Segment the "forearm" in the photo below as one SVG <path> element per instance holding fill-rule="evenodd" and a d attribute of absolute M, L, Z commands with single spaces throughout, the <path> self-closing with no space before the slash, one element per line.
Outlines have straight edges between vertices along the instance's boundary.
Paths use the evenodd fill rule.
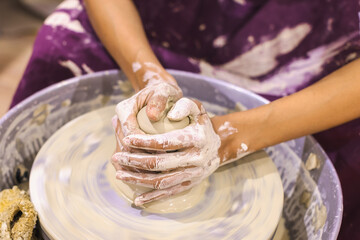
<path fill-rule="evenodd" d="M 330 128 L 360 117 L 360 59 L 345 66 L 313 85 L 290 96 L 282 98 L 269 104 L 248 111 L 231 114 L 227 116 L 223 116 L 213 120 L 215 128 L 225 121 L 229 121 L 232 125 L 238 129 L 238 132 L 225 141 L 231 141 L 234 148 L 241 146 L 241 141 L 247 145 L 250 151 L 254 151 L 269 146 L 292 139 L 311 134 Z"/>
<path fill-rule="evenodd" d="M 162 72 L 161 74 L 166 75 L 165 80 L 168 76 L 153 52 L 146 37 L 139 15 L 132 1 L 128 0 L 109 0 L 105 1 L 93 0 L 85 0 L 85 6 L 91 22 L 98 36 L 108 51 L 128 77 L 136 91 L 141 89 L 146 85 L 147 81 L 144 77 L 147 70 Z"/>

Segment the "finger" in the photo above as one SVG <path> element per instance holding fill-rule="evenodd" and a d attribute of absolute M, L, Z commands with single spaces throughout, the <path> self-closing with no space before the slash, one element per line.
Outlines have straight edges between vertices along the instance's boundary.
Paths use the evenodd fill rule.
<path fill-rule="evenodd" d="M 117 129 L 117 125 L 119 124 L 117 115 L 114 115 L 111 120 L 113 128 L 115 131 Z"/>
<path fill-rule="evenodd" d="M 133 134 L 145 134 L 140 128 L 138 124 L 136 114 L 131 114 L 126 121 L 123 122 L 121 126 L 122 128 L 123 135 L 126 136 Z"/>
<path fill-rule="evenodd" d="M 178 100 L 169 112 L 167 116 L 170 120 L 175 121 L 179 121 L 183 119 L 188 116 L 195 116 L 201 114 L 200 109 L 196 102 L 188 98 L 180 98 L 182 99 Z"/>
<path fill-rule="evenodd" d="M 116 113 L 118 117 L 122 130 L 124 136 L 126 136 L 132 134 L 145 134 L 144 132 L 140 130 L 137 120 L 136 115 L 138 110 L 135 103 L 133 103 L 137 100 L 134 98 L 129 100 L 130 102 L 123 101 L 119 103 L 116 107 Z"/>
<path fill-rule="evenodd" d="M 136 134 L 127 136 L 123 139 L 123 143 L 128 146 L 133 148 L 137 148 L 158 151 L 170 151 L 182 149 L 196 146 L 199 147 L 203 146 L 204 142 L 204 133 L 198 130 L 200 128 L 195 128 L 190 125 L 182 129 L 178 130 L 174 130 L 166 133 L 154 135 L 142 135 Z"/>
<path fill-rule="evenodd" d="M 116 178 L 123 181 L 127 183 L 133 184 L 149 188 L 158 189 L 163 189 L 171 187 L 179 184 L 186 181 L 189 181 L 195 178 L 200 178 L 203 173 L 202 168 L 194 167 L 196 168 L 181 168 L 175 171 L 164 173 L 142 173 L 123 170 L 118 170 L 116 173 Z"/>
<path fill-rule="evenodd" d="M 147 203 L 164 198 L 174 195 L 178 193 L 183 192 L 193 187 L 194 184 L 190 181 L 187 181 L 180 184 L 171 187 L 166 189 L 155 190 L 142 194 L 136 198 L 135 197 L 134 203 L 136 206 L 140 206 Z"/>
<path fill-rule="evenodd" d="M 176 168 L 193 166 L 199 162 L 199 158 L 194 149 L 192 148 L 191 150 L 171 153 L 152 154 L 142 153 L 117 152 L 113 155 L 112 160 L 114 163 L 126 166 L 130 166 L 146 170 L 155 171 L 168 171 Z"/>
<path fill-rule="evenodd" d="M 129 171 L 137 173 L 154 173 L 154 171 L 150 171 L 137 168 L 136 168 L 129 166 L 125 166 L 120 164 L 116 162 L 114 163 L 112 163 L 116 171 Z"/>
<path fill-rule="evenodd" d="M 116 137 L 120 140 L 124 138 L 124 136 L 121 126 L 119 119 L 117 117 L 116 122 L 115 124 L 114 122 L 114 118 L 113 121 L 113 126 L 115 126 L 115 133 Z"/>
<path fill-rule="evenodd" d="M 120 124 L 116 124 L 115 132 L 116 144 L 115 153 L 118 152 L 130 150 L 130 148 L 123 144 L 122 145 L 121 139 L 123 138 L 122 134 L 121 129 L 118 128 L 120 128 Z"/>
<path fill-rule="evenodd" d="M 123 151 L 130 152 L 144 152 L 143 150 L 139 149 L 130 148 L 124 144 L 122 140 L 124 137 L 124 136 L 119 119 L 118 120 L 117 116 L 114 116 L 112 119 L 112 124 L 115 129 L 116 144 L 116 148 L 115 152 L 125 152 Z"/>
<path fill-rule="evenodd" d="M 153 95 L 150 98 L 147 104 L 146 112 L 148 117 L 151 121 L 158 121 L 162 117 L 164 113 L 166 108 L 170 102 L 175 102 L 182 97 L 182 92 L 180 88 L 176 85 L 174 85 L 170 83 L 161 83 L 156 85 L 158 90 L 159 91 L 155 91 Z"/>
<path fill-rule="evenodd" d="M 199 100 L 195 99 L 192 98 L 191 100 L 196 103 L 196 104 L 200 110 L 200 113 L 203 114 L 207 113 L 203 105 Z"/>
<path fill-rule="evenodd" d="M 115 131 L 116 143 L 116 145 L 115 152 L 128 151 L 132 150 L 121 142 L 124 137 L 122 130 L 121 125 L 117 116 L 115 115 L 112 119 L 112 124 Z"/>
<path fill-rule="evenodd" d="M 119 144 L 118 140 L 116 140 L 115 153 L 120 152 L 124 150 L 124 147 L 120 144 Z"/>
<path fill-rule="evenodd" d="M 148 117 L 151 121 L 159 121 L 160 119 L 163 115 L 167 106 L 168 98 L 169 97 L 158 95 L 155 96 L 151 97 L 147 104 L 146 109 L 146 113 Z"/>

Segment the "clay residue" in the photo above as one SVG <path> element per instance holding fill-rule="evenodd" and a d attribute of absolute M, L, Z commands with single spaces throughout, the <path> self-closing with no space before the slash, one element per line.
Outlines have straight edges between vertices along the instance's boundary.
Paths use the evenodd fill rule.
<path fill-rule="evenodd" d="M 71 105 L 71 100 L 69 99 L 64 100 L 61 104 L 61 107 L 67 107 Z"/>
<path fill-rule="evenodd" d="M 310 206 L 311 200 L 311 194 L 310 192 L 305 190 L 301 195 L 300 202 L 305 208 L 308 208 Z"/>
<path fill-rule="evenodd" d="M 316 154 L 312 153 L 311 152 L 308 158 L 305 163 L 305 166 L 307 170 L 319 169 L 320 167 L 320 162 Z"/>
<path fill-rule="evenodd" d="M 101 99 L 101 102 L 104 107 L 109 101 L 111 97 L 108 95 L 103 95 Z"/>
<path fill-rule="evenodd" d="M 133 89 L 130 81 L 123 81 L 119 80 L 118 83 L 118 85 L 116 87 L 120 89 L 124 95 L 128 97 L 132 95 L 134 93 L 134 89 Z"/>
<path fill-rule="evenodd" d="M 246 106 L 239 102 L 236 102 L 236 104 L 234 110 L 236 112 L 249 110 L 248 109 Z"/>
<path fill-rule="evenodd" d="M 327 218 L 327 214 L 326 207 L 323 205 L 316 205 L 315 208 L 315 215 L 313 219 L 314 232 L 315 231 L 317 231 L 323 227 L 325 223 Z"/>
<path fill-rule="evenodd" d="M 50 112 L 50 107 L 48 104 L 44 104 L 35 109 L 33 113 L 33 117 L 32 122 L 37 124 L 38 125 L 42 125 L 45 121 Z"/>
<path fill-rule="evenodd" d="M 314 210 L 316 205 L 322 205 L 323 203 L 319 189 L 316 183 L 312 178 L 301 159 L 290 147 L 291 145 L 296 146 L 296 140 L 293 140 L 287 143 L 283 143 L 272 147 L 268 147 L 266 150 L 277 166 L 281 175 L 284 189 L 285 201 L 283 212 L 283 215 L 287 222 L 286 226 L 289 227 L 290 239 L 322 239 L 323 228 L 321 228 L 317 231 L 315 231 L 315 227 L 312 220 L 317 217 Z M 311 192 L 311 197 L 308 201 L 309 194 L 303 192 L 305 191 Z M 303 206 L 308 206 L 307 208 Z"/>
<path fill-rule="evenodd" d="M 24 154 L 25 149 L 25 145 L 23 141 L 21 139 L 17 138 L 15 140 L 15 147 L 18 152 L 22 154 L 23 152 Z"/>

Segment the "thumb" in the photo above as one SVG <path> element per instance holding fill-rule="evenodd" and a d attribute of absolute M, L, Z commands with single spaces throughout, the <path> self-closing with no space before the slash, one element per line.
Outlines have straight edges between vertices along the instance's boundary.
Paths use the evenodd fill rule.
<path fill-rule="evenodd" d="M 181 98 L 181 99 L 177 101 L 173 107 L 169 112 L 167 116 L 170 120 L 175 121 L 179 121 L 190 115 L 193 116 L 199 115 L 201 112 L 199 108 L 199 105 L 195 102 L 194 101 L 187 98 Z"/>
<path fill-rule="evenodd" d="M 163 115 L 166 109 L 167 104 L 168 100 L 168 97 L 157 95 L 159 96 L 153 96 L 149 101 L 147 104 L 146 109 L 146 113 L 148 117 L 151 121 L 159 121 Z"/>

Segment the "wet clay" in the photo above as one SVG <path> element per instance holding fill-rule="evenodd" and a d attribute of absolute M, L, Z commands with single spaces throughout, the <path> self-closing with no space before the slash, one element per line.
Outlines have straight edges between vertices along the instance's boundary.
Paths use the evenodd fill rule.
<path fill-rule="evenodd" d="M 145 133 L 150 134 L 159 134 L 167 132 L 174 130 L 181 129 L 189 125 L 190 121 L 188 117 L 183 119 L 180 121 L 172 121 L 167 118 L 166 114 L 163 115 L 160 120 L 155 122 L 151 121 L 150 120 L 147 116 L 146 111 L 146 107 L 145 107 L 141 109 L 137 115 L 137 119 L 140 129 L 144 131 Z"/>

